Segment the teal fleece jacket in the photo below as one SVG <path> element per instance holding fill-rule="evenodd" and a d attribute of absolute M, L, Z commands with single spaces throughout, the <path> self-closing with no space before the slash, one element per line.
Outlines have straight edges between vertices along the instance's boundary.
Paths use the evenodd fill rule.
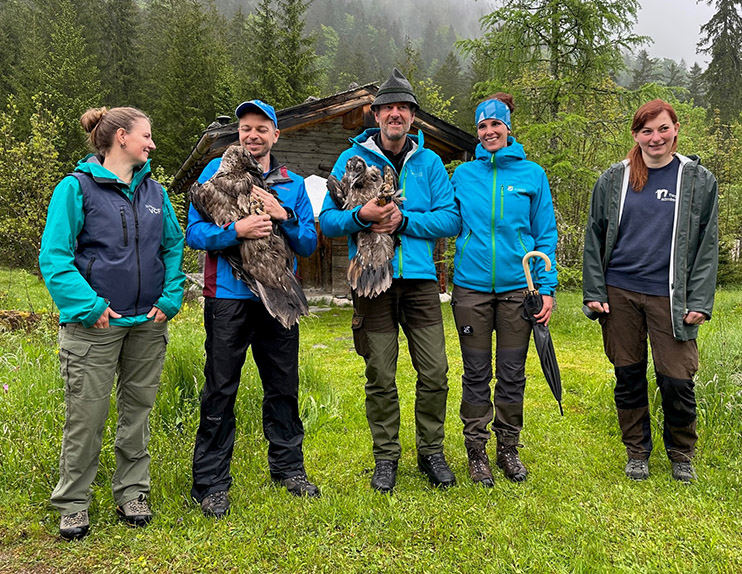
<path fill-rule="evenodd" d="M 60 323 L 80 323 L 85 327 L 91 327 L 106 309 L 108 302 L 97 294 L 77 269 L 74 263 L 76 240 L 84 225 L 83 196 L 79 183 L 75 177 L 67 176 L 55 187 L 49 207 L 39 255 L 40 269 L 50 293 L 60 312 Z M 162 295 L 155 304 L 171 320 L 181 307 L 185 278 L 182 267 L 184 241 L 182 232 L 167 194 L 163 187 L 163 229 L 160 251 L 165 271 Z M 133 198 L 139 185 L 150 175 L 149 161 L 135 171 L 132 182 L 128 185 L 102 166 L 98 158 L 91 154 L 79 162 L 74 170 L 99 177 L 117 180 L 117 187 L 129 200 Z M 131 326 L 148 321 L 146 314 L 109 320 L 111 325 Z"/>
<path fill-rule="evenodd" d="M 462 217 L 461 231 L 456 241 L 453 284 L 478 291 L 501 293 L 528 287 L 521 260 L 528 251 L 537 250 L 546 254 L 552 262 L 551 270 L 546 272 L 544 260 L 537 258 L 531 259 L 531 271 L 533 280 L 543 295 L 553 295 L 557 285 L 555 254 L 557 239 L 557 230 L 550 189 L 544 170 L 537 164 L 527 160 L 523 147 L 510 135 L 506 146 L 490 154 L 480 143 L 476 149 L 476 160 L 459 165 L 452 178 L 456 201 Z"/>

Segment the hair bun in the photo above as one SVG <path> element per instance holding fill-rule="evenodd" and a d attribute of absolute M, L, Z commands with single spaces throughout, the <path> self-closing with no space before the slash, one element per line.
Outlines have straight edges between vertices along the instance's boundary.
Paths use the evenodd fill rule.
<path fill-rule="evenodd" d="M 87 133 L 91 133 L 98 125 L 109 110 L 105 107 L 93 108 L 89 109 L 81 116 L 80 121 L 83 128 Z"/>

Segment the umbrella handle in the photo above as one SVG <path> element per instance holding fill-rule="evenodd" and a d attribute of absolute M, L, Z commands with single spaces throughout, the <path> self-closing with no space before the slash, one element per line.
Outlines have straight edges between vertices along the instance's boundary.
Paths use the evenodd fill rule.
<path fill-rule="evenodd" d="M 534 257 L 539 257 L 545 261 L 545 270 L 548 271 L 551 269 L 551 262 L 548 256 L 542 252 L 538 251 L 530 251 L 523 256 L 522 263 L 529 290 L 533 292 L 535 291 L 530 271 L 529 260 Z"/>

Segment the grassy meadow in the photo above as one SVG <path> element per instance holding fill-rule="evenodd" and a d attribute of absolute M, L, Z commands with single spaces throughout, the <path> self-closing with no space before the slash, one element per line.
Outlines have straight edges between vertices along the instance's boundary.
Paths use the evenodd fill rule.
<path fill-rule="evenodd" d="M 469 481 L 458 412 L 462 368 L 450 306 L 443 304 L 450 366 L 446 453 L 460 484 L 444 492 L 432 488 L 416 468 L 413 421 L 414 375 L 402 336 L 398 381 L 402 411 L 402 456 L 395 495 L 383 496 L 369 489 L 373 460 L 364 411 L 362 360 L 352 350 L 349 307 L 318 307 L 301 324 L 301 408 L 306 430 L 305 453 L 307 472 L 323 491 L 320 500 L 296 499 L 270 483 L 260 417 L 261 389 L 254 364 L 247 361 L 237 402 L 238 429 L 233 464 L 232 513 L 220 522 L 204 518 L 189 496 L 192 448 L 197 423 L 203 361 L 203 329 L 200 305 L 189 302 L 170 325 L 170 344 L 157 402 L 151 418 L 152 492 L 155 519 L 147 529 L 130 529 L 116 519 L 110 487 L 114 466 L 115 405 L 112 401 L 90 513 L 92 534 L 80 542 L 66 543 L 57 536 L 59 517 L 47 500 L 55 484 L 64 415 L 63 383 L 59 373 L 53 304 L 40 281 L 20 271 L 0 271 L 0 308 L 38 312 L 42 319 L 0 328 L 0 572 L 257 572 L 425 572 L 734 573 L 742 571 L 742 291 L 719 290 L 714 319 L 702 328 L 699 342 L 701 361 L 696 387 L 699 409 L 698 482 L 687 486 L 673 481 L 661 437 L 662 416 L 655 384 L 651 383 L 655 450 L 650 461 L 650 480 L 639 483 L 624 478 L 625 456 L 613 407 L 613 370 L 603 354 L 599 326 L 582 316 L 580 293 L 560 293 L 551 326 L 564 383 L 563 418 L 543 378 L 533 346 L 529 355 L 522 457 L 531 474 L 525 483 L 511 484 L 497 471 L 494 489 L 477 488 Z"/>

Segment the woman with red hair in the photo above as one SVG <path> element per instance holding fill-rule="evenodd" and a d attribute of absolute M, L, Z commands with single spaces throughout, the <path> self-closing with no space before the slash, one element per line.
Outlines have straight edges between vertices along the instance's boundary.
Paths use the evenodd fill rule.
<path fill-rule="evenodd" d="M 616 383 L 614 394 L 623 441 L 629 458 L 624 473 L 633 480 L 646 480 L 649 475 L 648 461 L 652 448 L 647 375 L 648 356 L 647 335 L 651 344 L 656 380 L 661 394 L 664 417 L 663 439 L 675 479 L 686 483 L 697 479 L 692 464 L 697 439 L 696 424 L 696 406 L 693 378 L 698 368 L 697 334 L 699 325 L 711 318 L 718 260 L 717 185 L 715 178 L 694 156 L 688 157 L 676 153 L 679 124 L 677 114 L 667 102 L 657 99 L 644 104 L 635 113 L 631 128 L 635 144 L 624 161 L 612 166 L 601 175 L 594 187 L 586 231 L 583 266 L 583 298 L 588 316 L 598 319 L 601 324 L 605 351 L 615 369 Z"/>

